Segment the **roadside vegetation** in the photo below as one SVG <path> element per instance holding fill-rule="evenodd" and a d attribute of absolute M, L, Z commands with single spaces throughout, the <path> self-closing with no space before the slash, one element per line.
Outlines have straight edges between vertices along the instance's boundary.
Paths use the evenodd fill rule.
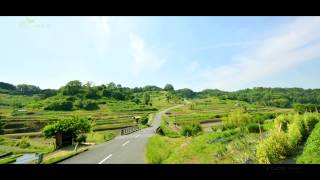
<path fill-rule="evenodd" d="M 314 128 L 320 119 L 320 115 L 316 112 L 307 112 L 303 113 L 291 108 L 282 108 L 252 104 L 243 101 L 223 99 L 212 97 L 195 99 L 189 104 L 171 111 L 164 116 L 161 123 L 161 128 L 162 132 L 158 135 L 151 138 L 147 145 L 146 158 L 147 162 L 152 163 L 177 164 L 190 164 L 217 163 L 222 164 L 226 163 L 249 164 L 260 163 L 264 164 L 275 163 L 318 163 L 317 158 L 311 160 L 313 156 L 318 157 L 315 151 L 316 143 L 316 135 L 317 129 Z M 198 129 L 192 135 L 192 129 Z M 301 146 L 304 146 L 303 152 L 301 152 Z M 206 128 L 208 123 L 211 128 Z M 189 133 L 184 133 L 187 128 Z M 161 153 L 156 152 L 161 148 Z M 198 124 L 200 128 L 196 128 Z M 313 152 L 312 156 L 309 152 Z"/>

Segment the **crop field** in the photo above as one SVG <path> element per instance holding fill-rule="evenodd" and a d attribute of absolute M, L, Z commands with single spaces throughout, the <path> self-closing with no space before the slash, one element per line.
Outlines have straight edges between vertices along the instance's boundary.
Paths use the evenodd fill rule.
<path fill-rule="evenodd" d="M 119 134 L 121 128 L 138 125 L 132 117 L 140 117 L 149 114 L 152 116 L 152 114 L 161 109 L 180 103 L 182 99 L 175 99 L 168 102 L 165 97 L 166 92 L 150 92 L 152 105 L 150 106 L 139 104 L 129 101 L 122 101 L 103 98 L 98 101 L 99 105 L 99 109 L 90 111 L 84 110 L 62 111 L 51 111 L 42 109 L 43 104 L 47 103 L 48 99 L 42 100 L 35 96 L 28 96 L 0 94 L 0 112 L 3 122 L 5 123 L 0 133 L 0 154 L 11 152 L 13 155 L 8 158 L 8 162 L 12 161 L 20 155 L 26 153 L 42 153 L 47 154 L 54 151 L 54 139 L 45 139 L 41 131 L 43 127 L 58 120 L 75 116 L 87 117 L 91 120 L 93 127 L 92 132 L 87 134 L 87 142 L 97 144 L 110 140 Z M 16 144 L 24 137 L 28 137 L 29 147 L 20 147 Z M 2 162 L 7 162 L 6 160 Z"/>
<path fill-rule="evenodd" d="M 320 118 L 319 113 L 296 114 L 292 109 L 286 108 L 277 108 L 260 106 L 233 100 L 221 100 L 212 96 L 212 98 L 196 99 L 184 106 L 173 110 L 168 113 L 162 119 L 161 125 L 162 133 L 151 138 L 147 145 L 146 158 L 149 163 L 162 164 L 219 164 L 230 163 L 234 164 L 279 163 L 319 163 L 317 159 L 311 160 L 310 152 L 314 152 L 312 145 L 316 144 L 315 138 L 319 128 L 313 129 L 315 124 L 319 122 Z M 245 119 L 250 116 L 250 121 L 244 125 L 239 124 L 233 127 L 227 124 L 233 117 L 238 123 L 241 119 Z M 186 127 L 197 127 L 191 124 L 199 124 L 202 129 L 193 134 L 193 129 L 190 130 L 190 134 L 185 134 Z M 219 122 L 218 125 L 212 124 L 210 131 L 205 131 L 202 125 L 212 121 Z M 319 157 L 318 153 L 313 153 L 315 159 Z M 307 145 L 304 150 L 303 145 L 307 140 Z M 238 110 L 246 109 L 245 114 Z M 310 139 L 307 138 L 311 132 Z"/>
<path fill-rule="evenodd" d="M 292 111 L 292 109 L 279 108 L 259 106 L 260 105 L 255 105 L 244 102 L 232 100 L 221 100 L 217 98 L 213 97 L 212 98 L 200 99 L 195 100 L 191 103 L 183 107 L 172 110 L 168 116 L 170 122 L 174 122 L 178 125 L 182 125 L 197 122 L 202 123 L 221 120 L 221 118 L 227 115 L 231 112 L 237 109 L 244 107 L 246 108 L 248 112 L 253 114 L 258 113 L 272 113 L 276 114 L 287 113 Z"/>

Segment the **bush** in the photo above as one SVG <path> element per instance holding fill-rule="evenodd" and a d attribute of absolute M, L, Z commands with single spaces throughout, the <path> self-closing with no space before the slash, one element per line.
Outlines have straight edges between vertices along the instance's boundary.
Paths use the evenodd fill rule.
<path fill-rule="evenodd" d="M 288 138 L 286 134 L 282 131 L 274 130 L 268 138 L 263 141 L 260 142 L 257 146 L 256 153 L 256 157 L 259 163 L 265 164 L 276 163 L 281 160 L 285 159 L 286 156 L 289 148 L 288 147 L 287 142 Z"/>
<path fill-rule="evenodd" d="M 297 163 L 305 163 L 309 164 L 314 163 L 319 164 L 320 162 L 320 153 L 319 149 L 320 145 L 320 123 L 318 123 L 310 135 L 303 150 L 303 153 L 297 159 Z"/>
<path fill-rule="evenodd" d="M 277 128 L 281 128 L 281 130 L 286 131 L 287 131 L 288 127 L 289 122 L 290 124 L 290 119 L 291 119 L 288 115 L 284 115 L 282 114 L 278 116 L 277 116 L 274 121 L 275 127 L 275 128 L 279 129 Z"/>
<path fill-rule="evenodd" d="M 73 103 L 74 102 L 65 100 L 61 100 L 59 101 L 54 101 L 48 104 L 44 109 L 45 110 L 60 111 L 71 111 L 73 107 Z"/>
<path fill-rule="evenodd" d="M 99 107 L 97 103 L 93 101 L 89 100 L 85 101 L 83 103 L 83 109 L 88 110 L 95 110 L 99 109 Z"/>
<path fill-rule="evenodd" d="M 304 135 L 304 131 L 303 122 L 300 116 L 299 115 L 295 115 L 294 119 L 292 123 L 288 125 L 288 133 L 287 131 L 288 138 L 288 143 L 289 151 L 291 152 L 295 150 L 295 149 L 302 140 L 302 139 Z"/>
<path fill-rule="evenodd" d="M 312 130 L 319 117 L 318 113 L 306 113 L 303 115 L 296 114 L 292 115 L 281 115 L 277 117 L 274 123 L 276 128 L 272 131 L 270 137 L 264 141 L 260 142 L 257 146 L 257 150 L 256 155 L 259 163 L 275 163 L 283 159 L 288 155 L 293 154 L 299 144 L 307 137 Z"/>
<path fill-rule="evenodd" d="M 262 132 L 263 129 L 263 127 L 261 124 L 259 129 L 259 124 L 257 123 L 252 123 L 248 125 L 247 128 L 248 132 L 251 133 L 260 133 L 260 128 Z"/>
<path fill-rule="evenodd" d="M 303 116 L 303 121 L 305 129 L 307 133 L 310 133 L 318 122 L 319 122 L 320 118 L 318 113 L 305 113 Z"/>
<path fill-rule="evenodd" d="M 83 134 L 79 135 L 76 139 L 75 137 L 75 142 L 82 143 L 82 142 L 86 142 L 87 136 Z"/>
<path fill-rule="evenodd" d="M 167 123 L 165 119 L 162 119 L 160 125 L 161 133 L 166 136 L 171 138 L 175 138 L 180 137 L 180 134 L 177 132 L 171 129 L 167 126 Z"/>
<path fill-rule="evenodd" d="M 196 123 L 189 125 L 187 125 L 182 127 L 181 134 L 184 136 L 194 136 L 198 134 L 198 133 L 202 131 L 201 126 L 198 124 L 194 124 Z"/>
<path fill-rule="evenodd" d="M 147 124 L 149 119 L 148 116 L 149 115 L 145 115 L 141 117 L 139 121 L 140 124 L 145 125 Z"/>
<path fill-rule="evenodd" d="M 23 137 L 18 141 L 16 142 L 15 146 L 17 146 L 21 148 L 27 148 L 31 146 L 30 141 L 29 143 L 29 138 L 27 137 Z"/>
<path fill-rule="evenodd" d="M 231 112 L 228 116 L 223 118 L 223 123 L 226 128 L 231 128 L 244 126 L 248 124 L 253 122 L 253 120 L 249 114 L 247 113 L 245 113 L 240 110 L 236 110 L 236 111 Z"/>

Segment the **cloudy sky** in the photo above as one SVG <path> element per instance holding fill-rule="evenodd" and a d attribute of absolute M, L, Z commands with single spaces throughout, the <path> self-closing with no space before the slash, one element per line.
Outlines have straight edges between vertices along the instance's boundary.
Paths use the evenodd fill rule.
<path fill-rule="evenodd" d="M 258 86 L 273 87 L 289 87 L 320 88 L 320 17 L 0 17 L 0 81 L 15 84 L 27 83 L 37 85 L 43 88 L 58 88 L 71 80 L 90 81 L 97 85 L 112 82 L 118 83 L 130 87 L 149 85 L 155 85 L 162 87 L 167 83 L 173 84 L 176 89 L 186 87 L 197 91 L 207 88 L 216 88 L 230 91 Z"/>

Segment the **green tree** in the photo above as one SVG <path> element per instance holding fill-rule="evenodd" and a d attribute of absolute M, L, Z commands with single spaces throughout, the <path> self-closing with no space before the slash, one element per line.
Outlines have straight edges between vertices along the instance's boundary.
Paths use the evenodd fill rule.
<path fill-rule="evenodd" d="M 151 100 L 150 95 L 149 93 L 144 93 L 143 96 L 143 104 L 148 105 L 149 105 Z"/>
<path fill-rule="evenodd" d="M 21 84 L 19 86 L 18 84 L 16 89 L 19 94 L 26 95 L 30 95 L 37 94 L 41 93 L 41 89 L 38 87 L 33 85 Z"/>
<path fill-rule="evenodd" d="M 0 133 L 4 125 L 5 124 L 3 119 L 2 118 L 1 113 L 0 116 Z"/>
<path fill-rule="evenodd" d="M 72 117 L 74 118 L 69 118 L 60 120 L 52 124 L 45 126 L 43 130 L 43 133 L 46 138 L 50 138 L 55 136 L 55 135 L 59 133 L 64 134 L 70 134 L 75 139 L 81 134 L 90 132 L 90 131 L 92 127 L 91 123 L 88 119 L 88 118 L 81 117 L 83 118 L 76 117 Z"/>
<path fill-rule="evenodd" d="M 95 87 L 91 85 L 93 84 L 89 82 L 84 85 L 83 86 L 83 87 L 85 98 L 93 99 L 97 99 L 100 98 L 98 87 Z"/>
<path fill-rule="evenodd" d="M 60 111 L 71 111 L 73 107 L 73 103 L 72 101 L 64 100 L 56 100 L 58 101 L 54 101 L 50 103 L 46 106 L 45 105 L 44 110 Z"/>
<path fill-rule="evenodd" d="M 180 89 L 176 91 L 177 95 L 178 95 L 184 98 L 194 98 L 196 95 L 197 94 L 190 89 L 186 88 L 182 89 Z"/>
<path fill-rule="evenodd" d="M 76 80 L 68 82 L 64 87 L 62 87 L 61 91 L 62 89 L 62 94 L 64 95 L 68 95 L 72 96 L 76 95 L 80 93 L 82 89 L 82 83 L 80 81 Z"/>
<path fill-rule="evenodd" d="M 166 84 L 164 88 L 165 91 L 174 91 L 174 87 L 170 84 Z"/>

